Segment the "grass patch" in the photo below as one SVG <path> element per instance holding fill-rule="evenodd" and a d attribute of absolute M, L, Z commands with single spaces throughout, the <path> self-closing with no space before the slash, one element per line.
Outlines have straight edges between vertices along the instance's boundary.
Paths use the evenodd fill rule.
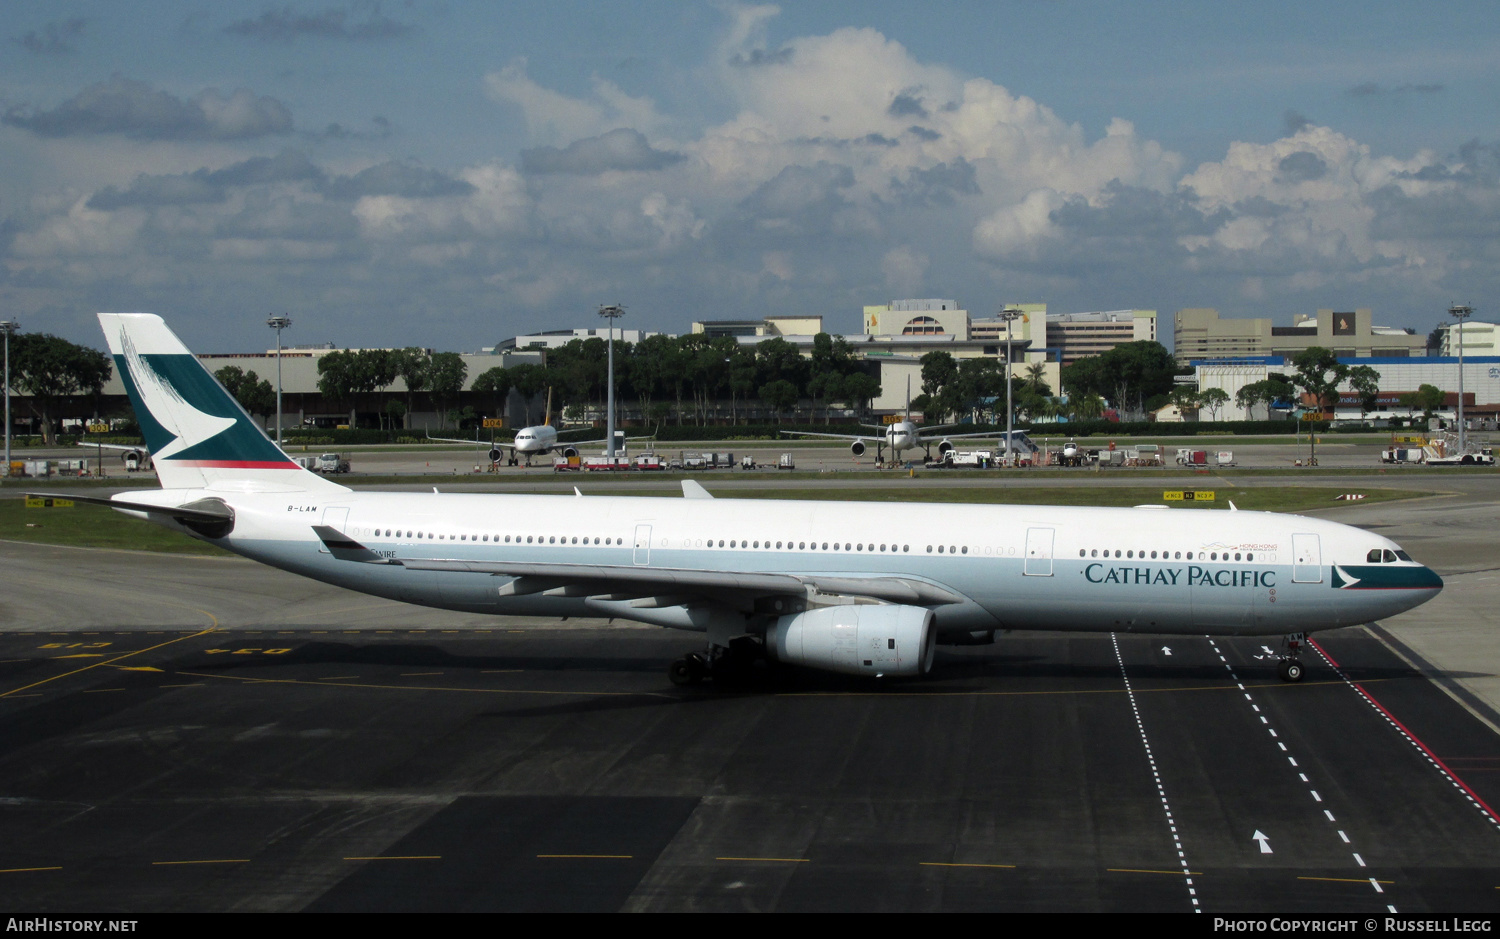
<path fill-rule="evenodd" d="M 230 552 L 104 507 L 77 503 L 72 508 L 26 508 L 24 498 L 0 499 L 0 539 L 70 546 L 140 550 L 193 555 L 232 556 Z"/>

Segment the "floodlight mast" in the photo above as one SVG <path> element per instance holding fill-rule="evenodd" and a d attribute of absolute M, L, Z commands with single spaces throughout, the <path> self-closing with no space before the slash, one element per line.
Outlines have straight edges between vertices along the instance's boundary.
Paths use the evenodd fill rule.
<path fill-rule="evenodd" d="M 615 389 L 613 367 L 614 320 L 625 314 L 625 308 L 619 304 L 599 306 L 598 314 L 609 322 L 607 349 L 607 417 L 606 424 L 607 436 L 605 453 L 612 461 L 615 456 L 615 414 L 614 395 Z"/>
<path fill-rule="evenodd" d="M 4 347 L 5 421 L 5 465 L 0 477 L 9 477 L 11 469 L 12 441 L 11 400 L 10 384 L 9 343 L 11 334 L 19 330 L 20 324 L 15 320 L 0 321 L 0 331 L 4 336 Z"/>
<path fill-rule="evenodd" d="M 282 443 L 282 427 L 283 421 L 282 398 L 282 383 L 281 352 L 282 348 L 281 331 L 291 325 L 291 319 L 284 315 L 273 315 L 267 319 L 267 325 L 276 331 L 277 348 L 276 355 L 277 373 L 276 396 L 277 400 L 276 421 L 276 441 L 279 448 Z"/>
<path fill-rule="evenodd" d="M 1010 466 L 1012 461 L 1013 410 L 1012 393 L 1012 337 L 1014 321 L 1024 317 L 1024 312 L 1017 307 L 1007 307 L 998 314 L 1006 325 L 1006 366 L 1004 373 L 1006 392 L 1006 430 L 1003 465 Z"/>
<path fill-rule="evenodd" d="M 1472 307 L 1467 304 L 1455 304 L 1449 308 L 1448 313 L 1457 320 L 1459 344 L 1458 365 L 1458 393 L 1457 418 L 1459 433 L 1459 451 L 1461 455 L 1467 452 L 1467 443 L 1464 408 L 1464 385 L 1463 378 L 1464 350 L 1464 330 L 1465 322 L 1472 314 Z"/>

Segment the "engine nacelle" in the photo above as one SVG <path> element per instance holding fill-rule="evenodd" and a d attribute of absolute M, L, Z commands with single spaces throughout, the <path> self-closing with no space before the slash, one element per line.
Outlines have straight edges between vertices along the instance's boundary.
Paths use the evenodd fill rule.
<path fill-rule="evenodd" d="M 779 618 L 766 632 L 765 649 L 777 661 L 848 674 L 899 676 L 923 675 L 931 669 L 935 650 L 934 613 L 926 608 L 902 605 L 859 604 L 825 607 Z"/>
<path fill-rule="evenodd" d="M 940 455 L 945 455 L 954 449 L 954 445 L 950 440 L 944 439 L 937 444 L 937 450 Z"/>
<path fill-rule="evenodd" d="M 497 463 L 501 461 L 504 455 L 502 451 L 498 448 L 492 447 L 487 454 L 489 462 L 493 463 Z"/>
<path fill-rule="evenodd" d="M 855 440 L 850 446 L 851 453 L 856 457 L 861 456 L 866 452 L 867 446 L 863 440 Z"/>
<path fill-rule="evenodd" d="M 577 448 L 572 446 L 566 446 L 561 448 L 559 452 L 566 458 L 574 458 L 579 456 L 579 452 Z"/>

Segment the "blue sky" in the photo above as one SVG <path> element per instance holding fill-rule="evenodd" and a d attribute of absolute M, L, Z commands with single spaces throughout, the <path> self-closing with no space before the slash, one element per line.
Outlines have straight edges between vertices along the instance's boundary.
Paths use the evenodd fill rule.
<path fill-rule="evenodd" d="M 984 314 L 1008 301 L 1047 302 L 1054 311 L 1205 306 L 1289 325 L 1293 312 L 1372 306 L 1378 322 L 1428 330 L 1454 298 L 1473 302 L 1481 317 L 1495 292 L 1500 203 L 1500 9 L 1493 4 L 1303 3 L 828 3 L 775 6 L 682 2 L 508 4 L 444 2 L 0 3 L 0 162 L 0 309 L 25 325 L 96 345 L 95 310 L 160 311 L 197 349 L 263 349 L 267 313 L 292 314 L 297 341 L 473 349 L 521 331 L 588 324 L 600 302 L 626 303 L 632 325 L 681 332 L 692 319 L 821 312 L 832 330 L 855 330 L 860 306 L 906 296 L 949 296 Z"/>

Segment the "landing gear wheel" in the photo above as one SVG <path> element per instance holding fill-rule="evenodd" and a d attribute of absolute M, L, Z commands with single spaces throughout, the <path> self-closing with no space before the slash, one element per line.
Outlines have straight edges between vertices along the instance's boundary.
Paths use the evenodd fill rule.
<path fill-rule="evenodd" d="M 1304 673 L 1303 665 L 1297 659 L 1283 659 L 1278 666 L 1278 675 L 1283 681 L 1294 683 L 1302 680 Z"/>
<path fill-rule="evenodd" d="M 701 659 L 695 655 L 688 655 L 674 661 L 669 668 L 669 678 L 673 684 L 679 687 L 698 684 L 704 679 L 706 669 Z"/>

